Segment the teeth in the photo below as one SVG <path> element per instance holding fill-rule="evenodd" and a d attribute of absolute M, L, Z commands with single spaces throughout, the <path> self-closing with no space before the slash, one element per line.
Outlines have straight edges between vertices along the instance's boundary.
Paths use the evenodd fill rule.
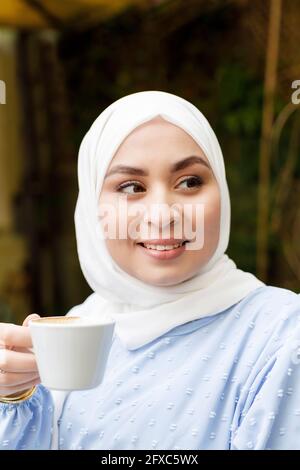
<path fill-rule="evenodd" d="M 175 245 L 159 245 L 143 244 L 146 248 L 160 251 L 164 251 L 174 249 L 182 245 L 185 242 L 180 243 Z"/>

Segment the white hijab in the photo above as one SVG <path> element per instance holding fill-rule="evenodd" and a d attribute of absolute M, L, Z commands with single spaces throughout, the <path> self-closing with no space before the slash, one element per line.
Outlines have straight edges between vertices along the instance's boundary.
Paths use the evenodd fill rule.
<path fill-rule="evenodd" d="M 204 115 L 193 105 L 181 97 L 161 91 L 143 91 L 126 96 L 114 102 L 103 111 L 94 122 L 82 141 L 79 152 L 78 169 L 79 193 L 75 213 L 75 224 L 79 259 L 82 271 L 89 285 L 96 294 L 93 298 L 93 313 L 100 314 L 108 313 L 116 322 L 115 330 L 126 348 L 135 349 L 153 340 L 173 328 L 186 322 L 218 313 L 236 303 L 252 291 L 265 284 L 253 275 L 238 269 L 235 264 L 225 253 L 228 245 L 230 228 L 230 201 L 222 152 L 215 134 Z M 122 142 L 136 127 L 158 115 L 181 128 L 191 136 L 203 150 L 212 168 L 220 188 L 221 204 L 220 237 L 216 250 L 209 262 L 192 278 L 171 287 L 159 287 L 147 284 L 123 271 L 114 261 L 107 250 L 99 218 L 99 198 L 105 174 L 116 151 Z"/>
<path fill-rule="evenodd" d="M 94 122 L 82 141 L 79 152 L 78 169 L 79 193 L 75 213 L 75 224 L 79 259 L 82 271 L 93 292 L 83 304 L 74 307 L 66 314 L 111 316 L 115 321 L 115 331 L 126 348 L 132 350 L 136 349 L 150 342 L 177 326 L 196 319 L 216 314 L 231 306 L 264 284 L 253 275 L 238 269 L 235 264 L 225 253 L 228 245 L 230 228 L 230 202 L 222 152 L 213 130 L 203 114 L 193 105 L 184 99 L 169 93 L 158 91 L 145 91 L 126 96 L 116 101 L 106 108 Z M 124 272 L 112 259 L 106 247 L 98 216 L 99 212 L 98 201 L 106 171 L 118 147 L 128 134 L 141 124 L 158 115 L 179 126 L 193 138 L 206 154 L 219 185 L 221 197 L 221 213 L 219 242 L 214 254 L 207 264 L 192 278 L 172 287 L 157 287 L 148 285 Z M 51 391 L 54 401 L 53 430 L 51 449 L 58 449 L 58 422 L 67 392 Z"/>

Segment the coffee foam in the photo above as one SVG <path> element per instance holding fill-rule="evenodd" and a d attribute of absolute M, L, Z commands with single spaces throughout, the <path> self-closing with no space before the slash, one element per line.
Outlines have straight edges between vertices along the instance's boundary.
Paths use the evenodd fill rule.
<path fill-rule="evenodd" d="M 69 323 L 67 324 L 73 323 L 82 322 L 82 319 L 79 317 L 73 317 L 61 316 L 63 317 L 57 316 L 58 317 L 53 316 L 55 317 L 47 317 L 31 320 L 35 323 L 44 323 L 42 324 L 49 323 L 56 323 L 60 324 L 65 323 Z"/>
<path fill-rule="evenodd" d="M 55 316 L 51 317 L 43 317 L 36 319 L 30 320 L 30 323 L 34 323 L 36 325 L 57 325 L 55 326 L 62 325 L 87 325 L 85 326 L 92 325 L 102 325 L 109 324 L 115 322 L 110 318 L 106 317 L 97 317 L 93 316 L 89 317 L 64 316 L 63 316 Z"/>

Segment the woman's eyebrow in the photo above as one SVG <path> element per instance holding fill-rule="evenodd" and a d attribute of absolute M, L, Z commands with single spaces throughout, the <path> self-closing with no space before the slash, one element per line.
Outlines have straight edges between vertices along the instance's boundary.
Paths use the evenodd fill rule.
<path fill-rule="evenodd" d="M 203 157 L 194 155 L 185 158 L 176 162 L 172 164 L 170 168 L 170 172 L 173 173 L 186 168 L 194 164 L 200 164 L 205 166 L 209 169 L 211 169 L 209 165 Z M 140 168 L 123 165 L 116 165 L 106 174 L 105 178 L 117 173 L 123 174 L 127 174 L 139 176 L 149 176 L 149 172 Z"/>
<path fill-rule="evenodd" d="M 175 163 L 171 166 L 171 171 L 172 173 L 183 169 L 187 167 L 197 163 L 205 166 L 209 169 L 211 169 L 209 164 L 208 163 L 203 157 L 199 156 L 194 156 L 194 155 L 185 158 Z"/>

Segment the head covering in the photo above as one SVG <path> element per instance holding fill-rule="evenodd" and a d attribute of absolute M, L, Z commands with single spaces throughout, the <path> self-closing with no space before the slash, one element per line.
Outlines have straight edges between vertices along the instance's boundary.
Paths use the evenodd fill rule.
<path fill-rule="evenodd" d="M 236 265 L 225 253 L 228 245 L 230 229 L 230 201 L 222 152 L 215 134 L 206 118 L 193 104 L 178 96 L 163 91 L 144 91 L 125 96 L 111 104 L 100 114 L 84 137 L 79 150 L 78 171 L 79 193 L 75 213 L 75 224 L 78 255 L 82 271 L 90 287 L 96 294 L 96 314 L 108 313 L 115 321 L 115 331 L 128 349 L 135 349 L 155 339 L 178 325 L 203 317 L 216 314 L 235 304 L 252 291 L 265 285 L 252 274 L 237 269 Z M 158 115 L 181 128 L 190 135 L 203 150 L 212 168 L 220 189 L 221 206 L 219 242 L 213 255 L 206 265 L 201 267 L 193 277 L 176 285 L 164 287 L 150 285 L 132 276 L 121 269 L 111 256 L 106 246 L 99 218 L 99 197 L 106 172 L 115 153 L 122 142 L 135 128 Z"/>

